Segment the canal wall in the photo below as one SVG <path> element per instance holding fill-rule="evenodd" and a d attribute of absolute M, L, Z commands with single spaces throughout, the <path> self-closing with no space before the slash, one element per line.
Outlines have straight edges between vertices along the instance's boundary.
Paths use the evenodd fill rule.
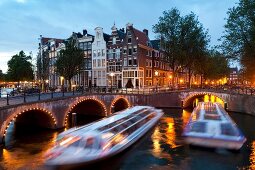
<path fill-rule="evenodd" d="M 255 96 L 245 95 L 240 95 L 236 94 L 238 95 L 232 95 L 228 98 L 227 102 L 228 106 L 228 111 L 244 113 L 249 114 L 255 116 Z"/>

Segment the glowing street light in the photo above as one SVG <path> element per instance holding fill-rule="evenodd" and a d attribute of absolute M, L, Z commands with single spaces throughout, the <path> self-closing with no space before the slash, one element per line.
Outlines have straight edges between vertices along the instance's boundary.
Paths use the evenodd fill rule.
<path fill-rule="evenodd" d="M 110 73 L 111 79 L 111 93 L 112 91 L 113 79 L 114 73 L 112 72 Z"/>

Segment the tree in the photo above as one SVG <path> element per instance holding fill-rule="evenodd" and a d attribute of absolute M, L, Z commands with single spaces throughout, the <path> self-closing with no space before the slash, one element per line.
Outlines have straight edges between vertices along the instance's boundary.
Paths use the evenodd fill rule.
<path fill-rule="evenodd" d="M 79 49 L 76 45 L 76 41 L 74 39 L 70 38 L 66 44 L 66 48 L 63 50 L 61 50 L 57 60 L 56 61 L 55 65 L 56 67 L 56 71 L 59 75 L 64 77 L 68 82 L 69 86 L 69 90 L 71 90 L 71 81 L 72 77 L 78 74 L 84 63 L 84 55 L 83 51 Z"/>
<path fill-rule="evenodd" d="M 172 84 L 174 83 L 174 78 L 179 68 L 178 65 L 179 57 L 181 56 L 180 53 L 180 39 L 179 39 L 181 32 L 181 18 L 179 10 L 175 8 L 172 9 L 168 11 L 163 11 L 163 17 L 159 17 L 159 20 L 157 24 L 153 25 L 153 30 L 157 35 L 160 40 L 160 45 L 165 54 L 166 60 L 167 61 L 168 61 L 170 66 L 173 71 L 173 75 Z"/>
<path fill-rule="evenodd" d="M 228 61 L 226 57 L 221 53 L 218 51 L 214 49 L 213 49 L 209 51 L 206 59 L 206 63 L 202 63 L 201 67 L 199 68 L 203 68 L 200 70 L 203 70 L 204 79 L 212 79 L 210 80 L 216 79 L 220 79 L 225 77 L 229 75 L 229 71 Z"/>
<path fill-rule="evenodd" d="M 195 14 L 191 13 L 191 14 L 187 15 L 182 18 L 181 27 L 180 45 L 181 53 L 180 59 L 179 63 L 188 71 L 188 87 L 190 87 L 191 83 L 191 77 L 196 69 L 197 69 L 197 65 L 204 60 L 205 60 L 205 57 L 209 41 L 210 41 L 208 34 L 208 31 L 205 31 L 202 25 L 198 20 Z"/>
<path fill-rule="evenodd" d="M 49 76 L 49 64 L 50 62 L 49 53 L 45 51 L 43 51 L 41 55 L 40 53 L 37 59 L 37 73 L 38 79 L 40 79 L 42 83 L 42 88 L 44 91 L 45 87 L 45 80 L 47 80 Z"/>
<path fill-rule="evenodd" d="M 175 8 L 174 8 L 169 11 L 163 11 L 163 17 L 160 17 L 158 24 L 154 25 L 153 29 L 156 34 L 161 41 L 161 47 L 165 54 L 172 70 L 173 70 L 173 77 L 177 76 L 178 71 L 183 70 L 187 70 L 189 77 L 189 87 L 190 85 L 191 76 L 196 68 L 196 63 L 200 61 L 204 56 L 208 46 L 209 40 L 208 32 L 204 30 L 203 26 L 198 20 L 195 14 L 191 13 L 183 17 L 180 16 L 180 12 Z M 174 77 L 172 80 L 172 85 L 174 82 Z"/>
<path fill-rule="evenodd" d="M 0 81 L 3 81 L 4 79 L 4 75 L 1 69 L 0 72 Z"/>
<path fill-rule="evenodd" d="M 227 13 L 228 15 L 227 22 L 225 25 L 225 34 L 221 37 L 222 43 L 221 47 L 225 55 L 230 58 L 239 61 L 243 68 L 244 73 L 248 80 L 255 80 L 255 23 L 255 14 L 254 16 L 255 8 L 255 0 L 240 0 L 238 4 L 234 7 L 229 9 Z"/>
<path fill-rule="evenodd" d="M 33 69 L 32 64 L 29 60 L 33 59 L 30 57 L 32 56 L 26 56 L 24 52 L 22 51 L 20 51 L 19 54 L 12 56 L 11 60 L 8 61 L 8 67 L 7 76 L 10 81 L 25 81 L 33 80 L 34 76 L 33 75 Z"/>

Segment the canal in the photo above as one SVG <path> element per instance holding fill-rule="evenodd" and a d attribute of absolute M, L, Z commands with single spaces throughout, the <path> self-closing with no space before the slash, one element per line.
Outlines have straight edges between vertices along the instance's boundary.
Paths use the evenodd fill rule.
<path fill-rule="evenodd" d="M 134 145 L 122 153 L 112 158 L 95 165 L 85 168 L 92 169 L 104 169 L 141 170 L 154 169 L 158 170 L 181 169 L 225 169 L 255 169 L 255 117 L 238 113 L 230 113 L 230 115 L 244 133 L 247 138 L 247 141 L 239 152 L 235 153 L 225 150 L 211 150 L 199 148 L 191 148 L 185 144 L 181 135 L 184 127 L 190 116 L 190 111 L 170 109 L 165 109 L 165 115 L 155 127 Z M 26 129 L 16 128 L 11 129 L 6 138 L 6 146 L 1 148 L 0 161 L 0 169 L 43 169 L 43 155 L 46 151 L 48 149 L 53 146 L 53 142 L 60 131 L 43 131 L 31 128 Z"/>

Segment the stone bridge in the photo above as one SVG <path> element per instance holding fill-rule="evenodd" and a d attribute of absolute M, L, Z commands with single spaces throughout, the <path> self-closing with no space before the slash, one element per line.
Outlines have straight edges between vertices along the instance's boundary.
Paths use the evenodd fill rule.
<path fill-rule="evenodd" d="M 195 99 L 206 95 L 210 96 L 214 96 L 220 99 L 224 102 L 228 104 L 228 110 L 233 111 L 251 114 L 255 114 L 255 96 L 238 95 L 206 91 L 174 91 L 172 92 L 150 94 L 85 94 L 76 96 L 62 97 L 45 100 L 40 101 L 0 107 L 0 124 L 1 128 L 0 133 L 0 138 L 4 142 L 4 138 L 8 131 L 8 128 L 12 122 L 21 123 L 29 123 L 30 126 L 37 126 L 45 128 L 54 129 L 66 127 L 71 120 L 71 113 L 84 114 L 87 116 L 92 115 L 103 117 L 111 114 L 114 112 L 136 105 L 151 105 L 155 107 L 166 108 L 179 108 L 192 106 Z"/>

